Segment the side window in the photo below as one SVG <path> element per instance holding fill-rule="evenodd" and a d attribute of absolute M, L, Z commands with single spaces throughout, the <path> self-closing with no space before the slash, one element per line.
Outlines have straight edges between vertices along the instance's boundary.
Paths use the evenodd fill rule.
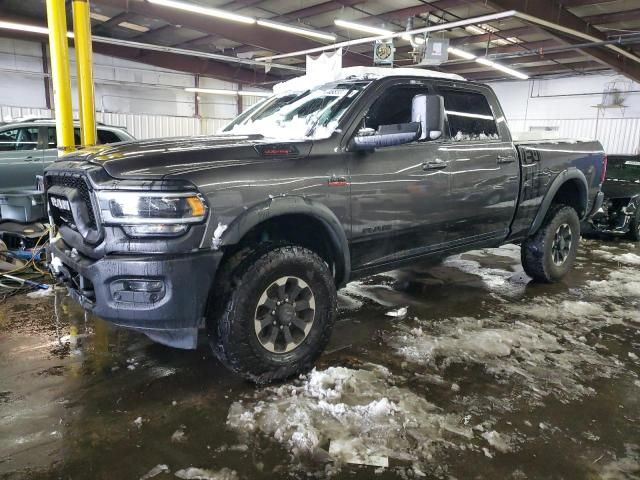
<path fill-rule="evenodd" d="M 25 127 L 23 128 L 19 128 L 7 130 L 0 132 L 0 151 L 23 151 L 34 150 L 38 148 L 38 127 Z"/>
<path fill-rule="evenodd" d="M 98 139 L 98 144 L 105 144 L 114 143 L 122 141 L 114 132 L 106 130 L 98 129 L 97 133 Z"/>
<path fill-rule="evenodd" d="M 48 127 L 47 130 L 47 148 L 57 148 L 57 143 L 56 128 L 54 127 Z"/>
<path fill-rule="evenodd" d="M 364 127 L 376 130 L 382 125 L 389 125 L 407 123 L 411 122 L 412 114 L 412 102 L 414 96 L 429 93 L 426 89 L 422 88 L 408 87 L 396 87 L 385 92 L 371 107 L 365 117 Z"/>
<path fill-rule="evenodd" d="M 496 122 L 489 104 L 485 96 L 479 93 L 449 89 L 442 89 L 441 91 L 444 98 L 445 109 L 448 121 L 451 139 L 455 141 L 471 141 L 476 140 L 499 139 L 498 131 Z"/>

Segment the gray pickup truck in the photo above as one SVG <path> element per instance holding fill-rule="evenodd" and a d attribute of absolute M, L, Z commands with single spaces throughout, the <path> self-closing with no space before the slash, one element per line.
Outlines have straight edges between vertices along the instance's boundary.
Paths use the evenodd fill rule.
<path fill-rule="evenodd" d="M 524 270 L 536 280 L 549 282 L 561 279 L 573 266 L 580 235 L 580 222 L 600 207 L 607 160 L 598 142 L 514 143 L 497 98 L 489 87 L 433 72 L 399 69 L 370 73 L 346 69 L 338 80 L 265 100 L 218 136 L 133 142 L 70 154 L 48 167 L 45 178 L 51 221 L 59 229 L 50 246 L 51 269 L 81 305 L 114 324 L 141 331 L 157 342 L 180 348 L 196 348 L 199 327 L 206 326 L 213 351 L 226 366 L 256 383 L 282 379 L 311 368 L 329 340 L 336 313 L 336 290 L 358 277 L 392 269 L 421 260 L 438 260 L 457 252 L 515 242 L 521 244 Z"/>

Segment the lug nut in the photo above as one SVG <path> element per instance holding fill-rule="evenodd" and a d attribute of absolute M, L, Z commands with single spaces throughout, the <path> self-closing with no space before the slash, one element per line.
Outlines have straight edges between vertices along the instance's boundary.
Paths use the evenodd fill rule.
<path fill-rule="evenodd" d="M 280 330 L 283 330 L 283 325 L 280 325 L 279 329 L 280 327 Z"/>

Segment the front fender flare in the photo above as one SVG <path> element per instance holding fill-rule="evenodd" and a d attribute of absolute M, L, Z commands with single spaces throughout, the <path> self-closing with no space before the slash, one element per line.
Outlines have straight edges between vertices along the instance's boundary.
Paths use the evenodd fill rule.
<path fill-rule="evenodd" d="M 328 235 L 332 246 L 336 254 L 336 284 L 340 287 L 347 283 L 350 275 L 351 269 L 349 244 L 342 224 L 336 216 L 326 205 L 298 196 L 284 196 L 273 198 L 260 203 L 245 211 L 231 223 L 219 238 L 218 247 L 230 246 L 239 243 L 248 232 L 258 225 L 268 220 L 281 216 L 293 214 L 306 215 L 320 221 Z"/>

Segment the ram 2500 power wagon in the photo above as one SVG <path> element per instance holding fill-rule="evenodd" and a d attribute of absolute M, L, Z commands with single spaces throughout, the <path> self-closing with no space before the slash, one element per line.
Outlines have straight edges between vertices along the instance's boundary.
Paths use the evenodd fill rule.
<path fill-rule="evenodd" d="M 51 221 L 59 231 L 50 244 L 51 268 L 82 306 L 116 325 L 139 330 L 158 342 L 180 348 L 196 348 L 199 327 L 206 326 L 213 351 L 227 367 L 258 383 L 285 378 L 310 368 L 327 343 L 336 314 L 336 291 L 352 279 L 424 259 L 436 260 L 457 252 L 514 242 L 522 244 L 522 262 L 528 275 L 545 283 L 561 279 L 574 264 L 580 235 L 580 222 L 600 207 L 606 159 L 598 142 L 514 143 L 497 98 L 489 87 L 433 72 L 400 69 L 379 71 L 345 69 L 338 80 L 266 99 L 217 136 L 130 142 L 66 155 L 47 169 L 45 177 Z"/>

